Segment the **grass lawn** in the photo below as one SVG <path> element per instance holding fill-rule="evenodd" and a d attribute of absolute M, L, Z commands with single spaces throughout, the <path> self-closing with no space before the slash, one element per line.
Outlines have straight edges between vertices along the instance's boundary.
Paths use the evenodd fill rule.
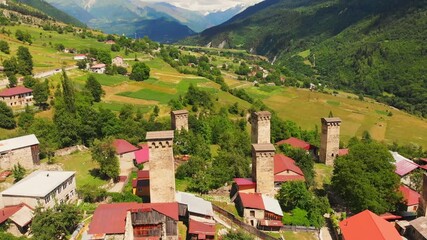
<path fill-rule="evenodd" d="M 333 168 L 332 166 L 328 166 L 322 163 L 315 163 L 314 167 L 315 173 L 316 171 L 315 183 L 315 187 L 319 189 L 323 189 L 323 184 L 329 184 L 331 183 L 331 179 L 333 172 Z"/>
<path fill-rule="evenodd" d="M 114 86 L 120 84 L 124 82 L 129 81 L 129 79 L 127 76 L 119 75 L 114 75 L 96 74 L 92 74 L 101 85 L 110 86 Z M 75 81 L 79 81 L 85 83 L 89 74 L 88 74 L 75 78 Z"/>
<path fill-rule="evenodd" d="M 189 183 L 190 183 L 189 179 L 177 179 L 176 177 L 175 181 L 176 185 L 176 190 L 179 191 L 185 192 L 188 187 Z"/>
<path fill-rule="evenodd" d="M 285 231 L 281 233 L 285 238 L 287 240 L 314 240 L 319 239 L 314 235 L 317 233 L 307 232 L 295 232 Z"/>
<path fill-rule="evenodd" d="M 114 102 L 104 102 L 94 103 L 95 107 L 100 108 L 108 109 L 114 111 L 119 111 L 121 110 L 123 106 L 128 105 L 125 103 L 116 102 L 112 101 Z M 151 111 L 152 107 L 153 106 L 136 105 L 132 105 L 134 106 L 134 110 L 140 109 L 142 113 L 147 113 Z"/>
<path fill-rule="evenodd" d="M 170 94 L 150 89 L 144 89 L 134 92 L 125 92 L 119 93 L 116 95 L 123 96 L 134 98 L 148 100 L 153 100 L 157 101 L 162 104 L 166 104 L 172 99 L 176 98 L 175 94 Z"/>
<path fill-rule="evenodd" d="M 86 184 L 90 184 L 96 187 L 100 187 L 108 182 L 98 177 L 92 176 L 91 171 L 100 167 L 95 161 L 92 161 L 90 151 L 85 151 L 83 152 L 76 152 L 70 155 L 61 157 L 55 157 L 55 162 L 62 165 L 65 171 L 76 171 L 76 183 L 78 188 Z"/>

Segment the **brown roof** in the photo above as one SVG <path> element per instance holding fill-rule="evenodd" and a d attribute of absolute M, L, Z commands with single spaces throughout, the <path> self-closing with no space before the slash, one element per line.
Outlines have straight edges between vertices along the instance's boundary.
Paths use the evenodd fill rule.
<path fill-rule="evenodd" d="M 260 152 L 268 152 L 266 151 L 271 152 L 269 151 L 274 152 L 275 152 L 275 148 L 273 144 L 252 144 L 252 147 L 255 151 Z"/>
<path fill-rule="evenodd" d="M 324 118 L 320 119 L 322 120 L 322 122 L 330 123 L 339 122 L 339 123 L 343 121 L 341 119 L 337 117 L 332 117 L 334 118 Z"/>
<path fill-rule="evenodd" d="M 174 137 L 174 131 L 170 130 L 168 131 L 157 131 L 147 132 L 146 137 L 146 139 L 147 141 L 152 140 L 156 140 L 173 139 Z"/>
<path fill-rule="evenodd" d="M 15 87 L 6 89 L 0 92 L 0 97 L 8 97 L 17 95 L 22 94 L 30 93 L 34 91 L 31 89 L 20 86 Z"/>
<path fill-rule="evenodd" d="M 271 116 L 271 113 L 268 111 L 260 111 L 258 112 L 253 112 L 254 115 L 259 116 Z"/>
<path fill-rule="evenodd" d="M 175 115 L 188 114 L 188 110 L 175 110 L 177 111 L 173 111 L 171 112 Z"/>

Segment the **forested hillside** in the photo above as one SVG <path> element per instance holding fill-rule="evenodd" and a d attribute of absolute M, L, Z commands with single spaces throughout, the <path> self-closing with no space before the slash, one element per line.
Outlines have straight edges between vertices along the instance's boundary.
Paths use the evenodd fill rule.
<path fill-rule="evenodd" d="M 425 67 L 427 63 L 425 41 L 427 34 L 427 0 L 417 1 L 355 1 L 333 0 L 268 0 L 248 9 L 222 25 L 206 30 L 197 37 L 187 40 L 186 43 L 209 44 L 216 46 L 225 43 L 226 47 L 243 49 L 267 56 L 272 60 L 277 59 L 275 63 L 283 65 L 282 73 L 289 77 L 294 77 L 300 80 L 318 81 L 338 89 L 350 90 L 358 94 L 372 96 L 379 100 L 418 115 L 427 116 L 427 99 L 425 95 L 427 84 Z"/>
<path fill-rule="evenodd" d="M 36 9 L 44 13 L 50 17 L 58 21 L 59 21 L 76 26 L 81 27 L 85 27 L 85 24 L 84 24 L 75 18 L 60 10 L 54 7 L 48 3 L 42 0 L 16 0 L 15 2 L 19 3 L 23 3 Z"/>

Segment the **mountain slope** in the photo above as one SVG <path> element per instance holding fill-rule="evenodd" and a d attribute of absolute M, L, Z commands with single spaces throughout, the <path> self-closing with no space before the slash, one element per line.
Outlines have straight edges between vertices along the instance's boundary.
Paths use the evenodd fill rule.
<path fill-rule="evenodd" d="M 16 2 L 25 4 L 30 6 L 36 9 L 57 20 L 62 22 L 80 27 L 85 27 L 85 24 L 81 22 L 75 18 L 62 11 L 58 9 L 46 2 L 42 0 L 17 0 Z"/>
<path fill-rule="evenodd" d="M 427 36 L 427 1 L 423 0 L 414 1 L 380 0 L 375 1 L 363 0 L 356 1 L 332 0 L 268 0 L 250 8 L 221 25 L 206 30 L 196 37 L 188 39 L 184 42 L 203 45 L 210 43 L 214 46 L 225 45 L 226 47 L 241 48 L 276 59 L 284 66 L 283 73 L 290 77 L 295 77 L 305 81 L 319 81 L 335 88 L 350 90 L 361 95 L 365 94 L 397 107 L 419 115 L 427 116 L 427 99 L 425 95 L 427 88 L 426 71 L 424 67 L 427 63 L 427 49 L 425 45 L 425 36 Z"/>

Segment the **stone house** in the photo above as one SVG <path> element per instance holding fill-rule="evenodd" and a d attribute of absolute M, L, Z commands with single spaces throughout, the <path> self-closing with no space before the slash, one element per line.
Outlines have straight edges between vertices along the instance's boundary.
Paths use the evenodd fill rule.
<path fill-rule="evenodd" d="M 102 74 L 105 73 L 106 67 L 106 65 L 104 64 L 96 64 L 92 66 L 91 65 L 90 70 L 94 73 Z"/>
<path fill-rule="evenodd" d="M 420 194 L 417 192 L 404 185 L 402 185 L 399 187 L 399 191 L 402 193 L 404 202 L 404 211 L 410 213 L 416 214 L 418 210 L 419 204 Z"/>
<path fill-rule="evenodd" d="M 411 186 L 412 182 L 411 181 L 411 176 L 414 171 L 419 168 L 419 165 L 408 159 L 402 159 L 395 163 L 396 167 L 395 173 L 400 177 L 402 183 L 408 186 Z"/>
<path fill-rule="evenodd" d="M 113 141 L 113 145 L 116 151 L 116 154 L 120 161 L 128 161 L 133 162 L 135 159 L 135 152 L 139 149 L 127 141 L 123 139 L 116 139 Z"/>
<path fill-rule="evenodd" d="M 47 208 L 51 208 L 57 203 L 73 201 L 77 199 L 76 188 L 75 172 L 67 171 L 43 171 L 39 170 L 34 172 L 1 193 L 2 197 L 2 202 L 4 206 L 13 206 L 23 203 L 32 208 L 35 208 L 40 205 Z"/>
<path fill-rule="evenodd" d="M 427 217 L 420 217 L 416 219 L 409 222 L 409 226 L 407 228 L 407 235 L 408 239 L 415 240 L 427 240 Z"/>
<path fill-rule="evenodd" d="M 86 54 L 77 54 L 79 55 L 75 55 L 73 58 L 73 59 L 78 61 L 81 60 L 86 60 L 87 58 Z"/>
<path fill-rule="evenodd" d="M 293 159 L 282 154 L 276 154 L 274 157 L 274 178 L 275 186 L 276 190 L 280 189 L 281 185 L 283 182 L 294 181 L 305 181 L 304 173 L 302 171 L 296 164 L 294 160 Z"/>
<path fill-rule="evenodd" d="M 39 156 L 39 142 L 37 138 L 34 134 L 8 139 L 0 141 L 0 169 L 12 169 L 14 165 L 20 164 L 23 167 L 27 169 L 32 169 L 36 163 L 38 165 L 40 161 Z"/>
<path fill-rule="evenodd" d="M 112 65 L 123 67 L 127 67 L 128 65 L 121 56 L 117 56 L 113 58 L 112 61 Z"/>
<path fill-rule="evenodd" d="M 28 105 L 32 105 L 33 103 L 33 90 L 31 89 L 20 86 L 19 86 L 11 88 L 5 89 L 0 92 L 0 101 L 1 101 L 5 102 L 7 106 L 14 107 L 22 107 Z"/>
<path fill-rule="evenodd" d="M 256 193 L 251 194 L 243 193 L 239 193 L 235 200 L 235 204 L 237 209 L 239 213 L 243 218 L 245 223 L 263 230 L 278 231 L 283 225 L 281 221 L 283 216 L 283 213 L 277 200 L 271 197 L 264 195 Z"/>
<path fill-rule="evenodd" d="M 132 202 L 130 203 L 123 203 L 101 204 L 95 211 L 87 232 L 83 235 L 83 239 L 92 240 L 103 240 L 111 239 L 120 240 L 147 239 L 155 239 L 178 240 L 178 223 L 179 219 L 178 214 L 178 205 L 176 202 L 172 203 L 138 203 Z"/>

